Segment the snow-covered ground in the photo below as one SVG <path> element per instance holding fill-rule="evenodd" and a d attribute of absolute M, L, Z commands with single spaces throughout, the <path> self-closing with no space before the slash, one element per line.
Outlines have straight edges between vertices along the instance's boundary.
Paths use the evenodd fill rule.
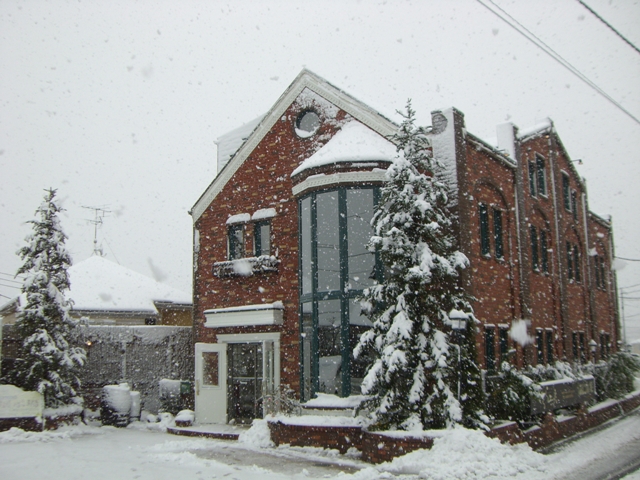
<path fill-rule="evenodd" d="M 226 478 L 240 480 L 260 478 L 264 480 L 280 479 L 324 478 L 345 480 L 406 479 L 482 479 L 486 478 L 553 479 L 571 478 L 582 470 L 591 470 L 591 465 L 607 463 L 626 445 L 640 441 L 640 414 L 637 412 L 600 431 L 568 444 L 550 455 L 542 455 L 523 445 L 508 446 L 487 438 L 479 432 L 457 429 L 448 432 L 436 441 L 432 450 L 414 452 L 383 465 L 372 466 L 361 461 L 355 451 L 343 456 L 335 451 L 285 446 L 277 447 L 269 446 L 266 424 L 260 422 L 242 436 L 239 442 L 173 436 L 139 423 L 124 429 L 85 426 L 69 427 L 54 432 L 34 433 L 15 430 L 0 433 L 0 478 L 17 480 L 39 478 L 55 480 L 92 479 L 133 479 L 174 480 Z M 638 480 L 640 476 L 637 472 L 625 478 Z"/>

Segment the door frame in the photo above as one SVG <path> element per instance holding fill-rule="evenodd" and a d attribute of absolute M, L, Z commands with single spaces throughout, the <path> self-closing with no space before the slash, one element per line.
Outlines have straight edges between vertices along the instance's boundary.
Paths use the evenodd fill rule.
<path fill-rule="evenodd" d="M 280 332 L 270 332 L 268 333 L 254 333 L 232 334 L 218 334 L 217 337 L 219 344 L 238 343 L 261 343 L 262 347 L 263 387 L 278 393 L 280 386 Z M 274 361 L 270 362 L 268 356 L 272 352 Z M 225 370 L 225 384 L 227 373 Z"/>

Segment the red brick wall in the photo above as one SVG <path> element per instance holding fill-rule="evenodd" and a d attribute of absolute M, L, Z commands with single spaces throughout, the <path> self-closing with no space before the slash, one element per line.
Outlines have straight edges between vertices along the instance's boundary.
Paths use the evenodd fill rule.
<path fill-rule="evenodd" d="M 467 136 L 464 153 L 457 160 L 459 185 L 469 192 L 459 192 L 459 209 L 468 213 L 459 217 L 468 221 L 460 226 L 461 230 L 468 233 L 469 243 L 460 246 L 472 264 L 467 276 L 470 292 L 476 299 L 474 305 L 476 316 L 485 324 L 510 324 L 513 319 L 526 318 L 532 321 L 530 333 L 535 334 L 536 329 L 552 330 L 554 358 L 572 360 L 572 332 L 584 332 L 586 343 L 593 337 L 600 345 L 600 332 L 609 333 L 613 343 L 616 338 L 615 297 L 609 260 L 607 256 L 607 289 L 596 289 L 590 250 L 595 245 L 600 256 L 609 254 L 611 233 L 606 223 L 595 221 L 591 215 L 587 216 L 587 229 L 583 212 L 583 186 L 556 135 L 546 134 L 530 139 L 520 146 L 521 169 L 510 165 L 472 136 Z M 481 255 L 479 203 L 488 205 L 491 219 L 493 207 L 503 209 L 503 232 L 504 260 L 496 259 L 494 254 L 493 223 L 489 224 L 491 255 Z M 530 225 L 538 231 L 538 247 L 540 251 L 539 231 L 543 230 L 547 233 L 548 272 L 543 272 L 540 252 L 537 269 L 532 268 Z M 547 195 L 531 194 L 528 164 L 536 159 L 536 155 L 543 156 Z M 581 281 L 567 279 L 566 241 L 579 248 Z M 569 174 L 571 190 L 575 190 L 577 201 L 577 218 L 563 206 L 562 171 Z M 480 358 L 484 357 L 484 337 L 481 327 L 478 339 Z M 527 362 L 536 363 L 535 347 L 528 347 Z M 518 364 L 526 359 L 518 346 Z M 516 208 L 520 221 L 520 238 L 518 232 Z M 589 238 L 589 248 L 585 244 L 586 230 Z M 516 195 L 520 196 L 520 207 L 516 201 Z"/>
<path fill-rule="evenodd" d="M 296 392 L 299 388 L 298 261 L 298 210 L 297 201 L 292 194 L 291 172 L 306 158 L 323 145 L 337 131 L 336 122 L 323 122 L 315 135 L 308 139 L 300 139 L 294 132 L 294 122 L 301 108 L 294 103 L 261 141 L 194 225 L 199 232 L 199 249 L 194 277 L 194 317 L 196 342 L 216 342 L 216 334 L 268 332 L 281 332 L 281 383 L 290 385 Z M 272 233 L 271 251 L 278 256 L 280 262 L 277 273 L 256 274 L 252 276 L 219 278 L 212 274 L 213 263 L 227 260 L 227 220 L 231 215 L 254 212 L 265 208 L 276 208 L 276 215 L 271 221 Z M 223 328 L 213 329 L 204 327 L 204 311 L 208 309 L 255 304 L 271 303 L 280 300 L 284 305 L 284 321 L 282 326 L 265 326 L 246 328 Z M 245 246 L 247 258 L 253 255 L 253 224 L 247 223 L 245 230 Z M 337 123 L 344 119 L 346 114 L 340 110 L 336 116 Z"/>

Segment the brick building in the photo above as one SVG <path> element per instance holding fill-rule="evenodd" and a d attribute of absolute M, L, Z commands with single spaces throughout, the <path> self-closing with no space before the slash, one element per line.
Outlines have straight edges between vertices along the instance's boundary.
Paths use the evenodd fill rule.
<path fill-rule="evenodd" d="M 361 317 L 355 297 L 380 274 L 380 265 L 364 247 L 371 233 L 369 224 L 386 168 L 397 150 L 388 139 L 398 125 L 313 73 L 303 70 L 267 114 L 218 139 L 218 175 L 194 206 L 194 321 L 196 345 L 196 418 L 200 422 L 246 421 L 261 415 L 260 398 L 286 384 L 305 402 L 317 393 L 333 393 L 343 396 L 358 393 L 365 366 L 350 354 L 360 333 L 368 327 L 368 319 Z M 474 309 L 479 320 L 478 349 L 483 367 L 491 372 L 510 350 L 517 365 L 546 363 L 559 359 L 580 362 L 609 355 L 618 339 L 615 279 L 612 271 L 613 243 L 610 223 L 589 211 L 584 180 L 579 177 L 550 120 L 523 132 L 511 124 L 498 125 L 496 146 L 466 131 L 463 114 L 452 108 L 432 112 L 431 138 L 434 155 L 446 165 L 443 175 L 451 187 L 451 208 L 459 215 L 459 247 L 472 263 L 461 280 L 475 298 Z M 514 322 L 526 322 L 531 344 L 524 346 L 513 341 L 508 333 Z"/>

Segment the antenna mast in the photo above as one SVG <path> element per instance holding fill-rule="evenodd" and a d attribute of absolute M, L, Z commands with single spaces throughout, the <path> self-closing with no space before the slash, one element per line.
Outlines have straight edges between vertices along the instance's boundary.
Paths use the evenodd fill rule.
<path fill-rule="evenodd" d="M 82 208 L 90 209 L 94 211 L 94 218 L 86 220 L 90 223 L 94 225 L 94 236 L 93 245 L 94 243 L 93 255 L 104 256 L 104 253 L 101 246 L 98 248 L 97 237 L 97 232 L 98 226 L 103 224 L 103 218 L 107 216 L 111 211 L 107 210 L 107 206 L 97 207 L 83 206 Z"/>

